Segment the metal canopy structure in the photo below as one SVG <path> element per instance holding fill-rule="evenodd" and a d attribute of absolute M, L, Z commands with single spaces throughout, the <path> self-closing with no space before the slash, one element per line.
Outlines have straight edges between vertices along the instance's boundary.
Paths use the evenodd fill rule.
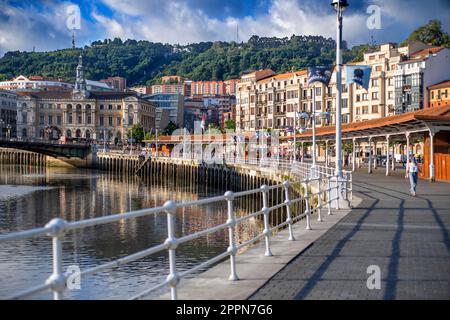
<path fill-rule="evenodd" d="M 400 135 L 404 135 L 408 133 L 427 132 L 431 130 L 436 132 L 441 131 L 450 131 L 450 105 L 426 109 L 414 112 L 361 122 L 347 124 L 343 125 L 342 131 L 343 139 L 348 140 L 373 138 Z M 316 133 L 317 139 L 322 141 L 331 140 L 335 140 L 335 126 L 316 128 Z M 300 142 L 308 142 L 312 141 L 312 130 L 308 130 L 306 133 L 297 135 L 296 139 Z M 294 137 L 280 137 L 280 140 L 292 140 Z"/>
<path fill-rule="evenodd" d="M 431 181 L 435 181 L 435 165 L 434 138 L 437 133 L 444 131 L 450 131 L 450 105 L 447 105 L 424 110 L 356 123 L 345 124 L 342 129 L 342 140 L 352 140 L 353 144 L 352 161 L 352 168 L 354 172 L 357 164 L 355 164 L 357 144 L 365 141 L 368 143 L 369 155 L 369 173 L 372 173 L 372 166 L 376 168 L 377 162 L 372 156 L 376 150 L 376 145 L 379 141 L 386 143 L 386 175 L 390 175 L 390 170 L 395 170 L 394 148 L 391 157 L 389 149 L 391 142 L 406 141 L 407 151 L 407 161 L 409 161 L 411 152 L 410 147 L 411 135 L 429 133 L 429 152 L 423 155 L 429 164 L 429 177 Z M 330 142 L 335 141 L 335 126 L 316 128 L 316 139 L 325 143 L 326 164 L 328 164 L 328 147 Z M 312 129 L 303 134 L 295 136 L 297 141 L 301 143 L 312 141 Z M 439 170 L 448 170 L 444 161 L 438 162 Z M 281 137 L 280 141 L 293 140 L 293 137 Z"/>

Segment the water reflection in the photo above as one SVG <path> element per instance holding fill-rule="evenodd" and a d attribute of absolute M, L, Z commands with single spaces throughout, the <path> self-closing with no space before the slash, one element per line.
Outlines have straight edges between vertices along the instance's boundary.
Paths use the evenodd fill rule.
<path fill-rule="evenodd" d="M 162 205 L 168 199 L 179 201 L 193 200 L 213 195 L 223 194 L 224 190 L 211 189 L 206 186 L 193 185 L 185 181 L 180 182 L 147 180 L 134 176 L 120 176 L 106 173 L 65 169 L 40 169 L 29 167 L 0 166 L 0 194 L 5 186 L 16 185 L 19 191 L 23 185 L 36 187 L 36 191 L 4 198 L 0 197 L 0 232 L 4 233 L 43 226 L 54 217 L 60 217 L 69 221 L 92 218 Z M 69 233 L 64 239 L 63 246 L 64 258 L 63 263 L 65 268 L 71 265 L 78 265 L 82 270 L 147 248 L 163 242 L 167 236 L 166 214 L 156 214 L 148 217 L 120 221 L 116 223 L 93 227 Z M 66 291 L 65 298 L 80 299 L 127 298 L 165 279 L 168 272 L 167 252 L 163 252 L 129 264 L 113 271 L 82 279 L 80 291 Z M 1 244 L 0 249 L 0 298 L 8 296 L 29 286 L 42 283 L 51 273 L 51 240 L 43 238 Z M 182 271 L 226 250 L 228 233 L 224 230 L 184 244 L 177 250 L 178 266 Z M 188 234 L 225 222 L 227 218 L 225 203 L 180 209 L 177 213 L 177 236 Z M 261 229 L 261 224 L 256 220 L 240 229 L 242 233 L 251 234 Z M 50 298 L 50 294 L 42 294 L 36 298 L 45 299 Z M 241 234 L 240 239 L 249 238 Z"/>

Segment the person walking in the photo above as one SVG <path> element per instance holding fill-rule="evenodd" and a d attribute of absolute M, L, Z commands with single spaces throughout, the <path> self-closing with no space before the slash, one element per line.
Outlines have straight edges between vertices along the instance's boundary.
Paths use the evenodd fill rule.
<path fill-rule="evenodd" d="M 412 157 L 406 167 L 406 171 L 405 178 L 408 178 L 409 175 L 410 185 L 410 191 L 411 195 L 416 196 L 416 191 L 418 176 L 418 166 L 415 159 L 413 158 Z"/>

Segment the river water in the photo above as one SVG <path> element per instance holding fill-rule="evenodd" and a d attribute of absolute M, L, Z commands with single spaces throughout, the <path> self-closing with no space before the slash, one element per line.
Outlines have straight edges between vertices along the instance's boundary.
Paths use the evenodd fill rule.
<path fill-rule="evenodd" d="M 0 234 L 43 226 L 53 218 L 58 217 L 71 221 L 75 221 L 161 205 L 167 200 L 185 201 L 223 194 L 224 190 L 219 190 L 183 182 L 146 180 L 135 176 L 124 176 L 108 173 L 75 169 L 22 167 L 0 165 Z M 78 230 L 67 234 L 63 242 L 63 262 L 64 270 L 71 266 L 77 266 L 82 270 L 110 261 L 164 242 L 167 236 L 167 218 L 165 214 L 155 214 L 150 216 Z M 71 299 L 126 299 L 163 281 L 168 273 L 168 252 L 164 251 L 109 271 L 81 279 L 81 290 L 65 291 L 64 298 Z M 52 271 L 51 239 L 45 237 L 0 244 L 0 298 L 4 298 L 31 286 L 43 283 Z M 189 234 L 226 222 L 226 202 L 218 204 L 199 206 L 179 210 L 176 215 L 176 226 L 177 236 Z M 227 246 L 227 231 L 223 230 L 180 246 L 177 250 L 177 267 L 182 271 L 225 251 Z M 251 221 L 243 232 L 249 234 L 261 229 L 259 221 Z M 40 299 L 51 299 L 51 293 L 43 293 L 33 298 Z"/>

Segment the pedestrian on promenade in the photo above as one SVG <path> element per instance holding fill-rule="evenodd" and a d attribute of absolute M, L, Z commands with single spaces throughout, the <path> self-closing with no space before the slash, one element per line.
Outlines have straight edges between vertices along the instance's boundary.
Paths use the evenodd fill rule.
<path fill-rule="evenodd" d="M 406 171 L 405 178 L 408 178 L 409 175 L 410 185 L 410 191 L 411 195 L 416 196 L 416 191 L 418 176 L 418 166 L 415 159 L 413 158 L 412 157 L 406 167 Z"/>

